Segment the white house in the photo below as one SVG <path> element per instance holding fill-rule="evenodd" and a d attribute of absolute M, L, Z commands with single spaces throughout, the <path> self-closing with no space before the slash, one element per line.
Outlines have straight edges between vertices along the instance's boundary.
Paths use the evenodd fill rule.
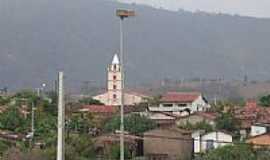
<path fill-rule="evenodd" d="M 256 136 L 264 134 L 268 132 L 270 132 L 270 124 L 258 123 L 254 124 L 251 126 L 251 128 L 250 136 Z"/>
<path fill-rule="evenodd" d="M 188 113 L 189 114 L 200 111 L 205 111 L 210 108 L 210 106 L 207 101 L 203 96 L 201 93 L 195 92 L 169 92 L 162 96 L 162 97 L 160 101 L 161 102 L 159 106 L 157 107 L 149 107 L 149 111 L 154 112 L 170 112 L 177 115 L 181 115 L 183 116 L 187 114 Z"/>
<path fill-rule="evenodd" d="M 216 131 L 208 133 L 203 133 L 203 131 L 197 131 L 193 133 L 192 132 L 192 137 L 194 141 L 194 153 L 200 153 L 204 152 L 208 150 L 215 149 L 219 147 L 232 144 L 232 135 L 229 134 L 224 132 L 218 131 Z"/>
<path fill-rule="evenodd" d="M 107 105 L 118 106 L 121 104 L 122 98 L 123 96 L 124 100 L 124 105 L 133 105 L 138 104 L 142 102 L 145 102 L 145 99 L 147 96 L 137 93 L 133 92 L 126 92 L 126 89 L 124 92 L 124 96 L 121 95 L 121 91 L 123 86 L 123 78 L 121 70 L 121 64 L 120 62 L 117 54 L 115 54 L 113 58 L 112 63 L 108 66 L 107 71 L 107 91 L 104 93 L 95 96 L 92 98 L 100 101 L 104 104 Z"/>

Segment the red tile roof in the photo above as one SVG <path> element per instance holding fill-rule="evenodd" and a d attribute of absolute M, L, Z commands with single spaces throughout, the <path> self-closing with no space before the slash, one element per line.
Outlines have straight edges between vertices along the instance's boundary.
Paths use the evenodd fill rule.
<path fill-rule="evenodd" d="M 184 103 L 191 102 L 195 101 L 201 94 L 196 92 L 170 92 L 166 93 L 166 94 L 162 96 L 161 101 L 164 102 L 180 102 Z"/>
<path fill-rule="evenodd" d="M 113 106 L 101 105 L 85 105 L 79 110 L 81 111 L 95 113 L 115 113 L 117 111 L 117 107 Z"/>
<path fill-rule="evenodd" d="M 270 123 L 270 108 L 267 108 L 256 105 L 258 104 L 254 101 L 248 101 L 246 104 L 246 106 L 241 108 L 236 109 L 234 112 L 236 118 L 241 121 L 241 127 L 244 128 L 250 128 L 252 124 L 257 123 Z"/>

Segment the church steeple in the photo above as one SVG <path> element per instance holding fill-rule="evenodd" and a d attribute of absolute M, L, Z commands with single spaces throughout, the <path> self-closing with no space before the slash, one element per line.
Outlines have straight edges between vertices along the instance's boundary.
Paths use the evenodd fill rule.
<path fill-rule="evenodd" d="M 114 54 L 112 62 L 109 66 L 109 71 L 120 72 L 120 62 L 117 54 Z"/>
<path fill-rule="evenodd" d="M 119 65 L 120 63 L 117 53 L 116 55 L 115 53 L 113 59 L 112 64 L 114 64 Z"/>
<path fill-rule="evenodd" d="M 114 54 L 112 62 L 108 67 L 107 85 L 108 95 L 108 104 L 113 105 L 120 105 L 121 103 L 121 97 L 122 79 L 122 75 L 120 69 L 120 67 L 121 65 L 117 54 Z"/>

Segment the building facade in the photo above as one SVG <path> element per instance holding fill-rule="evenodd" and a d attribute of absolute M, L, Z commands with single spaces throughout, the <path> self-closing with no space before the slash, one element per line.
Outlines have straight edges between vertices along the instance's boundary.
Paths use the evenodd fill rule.
<path fill-rule="evenodd" d="M 251 137 L 260 135 L 270 132 L 270 124 L 268 123 L 269 124 L 260 123 L 256 123 L 251 126 L 251 130 L 250 135 Z"/>
<path fill-rule="evenodd" d="M 203 153 L 210 150 L 215 149 L 222 146 L 228 145 L 232 145 L 232 135 L 229 134 L 224 132 L 218 131 L 216 131 L 208 133 L 204 133 L 201 131 L 197 131 L 193 133 L 192 132 L 192 137 L 194 140 L 194 153 Z"/>
<path fill-rule="evenodd" d="M 210 108 L 210 106 L 207 101 L 202 95 L 201 93 L 193 92 L 169 92 L 162 96 L 160 104 L 158 107 L 149 107 L 149 110 L 153 112 L 157 111 L 162 112 L 170 112 L 176 115 L 178 115 L 185 116 L 190 114 L 193 113 L 201 111 L 205 111 Z"/>
<path fill-rule="evenodd" d="M 216 119 L 218 115 L 217 113 L 209 112 L 198 112 L 189 116 L 182 117 L 176 120 L 176 125 L 181 126 L 189 124 L 187 123 L 194 125 L 198 124 L 196 123 L 200 123 L 204 122 L 212 126 L 213 127 L 217 126 L 216 125 Z"/>
<path fill-rule="evenodd" d="M 184 131 L 174 128 L 167 129 L 163 128 L 159 128 L 157 129 L 151 130 L 144 133 L 144 141 L 143 145 L 144 151 L 144 156 L 149 160 L 188 160 L 192 159 L 192 157 L 193 145 L 191 136 L 189 132 Z"/>

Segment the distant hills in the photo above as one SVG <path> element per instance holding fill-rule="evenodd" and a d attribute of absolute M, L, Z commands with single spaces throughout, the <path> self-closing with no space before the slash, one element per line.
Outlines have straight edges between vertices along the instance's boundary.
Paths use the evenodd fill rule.
<path fill-rule="evenodd" d="M 44 82 L 52 84 L 58 70 L 64 70 L 66 74 L 66 83 L 71 88 L 77 88 L 85 81 L 91 81 L 91 85 L 105 85 L 106 71 L 106 65 L 111 61 L 113 54 L 119 51 L 119 21 L 115 16 L 115 8 L 127 8 L 136 9 L 137 17 L 125 21 L 125 46 L 127 74 L 127 80 L 129 85 L 136 85 L 166 78 L 173 79 L 180 79 L 194 77 L 211 78 L 242 79 L 246 73 L 250 79 L 270 79 L 270 69 L 269 65 L 270 55 L 270 19 L 261 19 L 220 14 L 194 13 L 183 11 L 173 12 L 155 9 L 144 6 L 123 4 L 102 0 L 78 0 L 74 1 L 66 0 L 47 1 L 43 0 L 28 0 L 24 1 L 15 0 L 11 1 L 0 1 L 0 86 L 7 86 L 14 89 L 16 88 L 35 87 Z"/>

